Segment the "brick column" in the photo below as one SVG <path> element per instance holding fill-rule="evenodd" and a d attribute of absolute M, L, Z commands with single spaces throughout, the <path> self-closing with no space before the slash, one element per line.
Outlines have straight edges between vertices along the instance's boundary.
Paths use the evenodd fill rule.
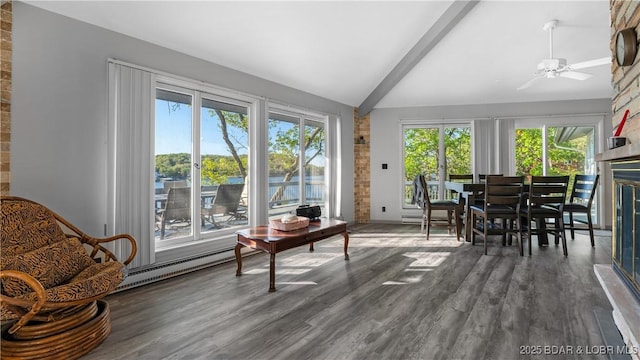
<path fill-rule="evenodd" d="M 7 1 L 2 3 L 0 10 L 0 78 L 1 82 L 0 89 L 0 195 L 8 195 L 10 187 L 10 146 L 11 124 L 11 106 L 12 62 L 12 1 Z"/>
<path fill-rule="evenodd" d="M 636 60 L 632 65 L 624 67 L 619 67 L 614 56 L 612 67 L 613 79 L 612 77 L 613 90 L 612 113 L 612 122 L 614 129 L 621 120 L 626 109 L 630 110 L 629 116 L 626 122 L 621 135 L 627 137 L 629 143 L 640 144 L 640 56 L 636 56 Z M 610 46 L 614 55 L 617 31 L 630 27 L 634 27 L 637 34 L 640 34 L 640 1 L 631 1 L 611 0 L 611 39 Z"/>
<path fill-rule="evenodd" d="M 355 161 L 354 168 L 354 177 L 355 219 L 357 223 L 369 223 L 370 219 L 370 161 L 370 114 L 363 117 L 359 117 L 357 109 L 354 109 L 354 131 L 355 135 L 354 146 L 354 157 Z"/>

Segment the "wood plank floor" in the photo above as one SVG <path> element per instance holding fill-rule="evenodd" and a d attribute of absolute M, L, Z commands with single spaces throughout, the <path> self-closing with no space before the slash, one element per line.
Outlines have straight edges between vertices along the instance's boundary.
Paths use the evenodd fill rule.
<path fill-rule="evenodd" d="M 593 264 L 610 264 L 610 232 L 597 231 L 596 247 L 592 249 L 585 231 L 568 241 L 569 258 L 563 258 L 561 247 L 538 248 L 534 237 L 533 256 L 519 257 L 516 246 L 502 247 L 497 239 L 490 239 L 488 256 L 482 255 L 482 244 L 474 246 L 434 229 L 428 242 L 417 225 L 368 224 L 350 227 L 350 261 L 342 257 L 342 236 L 316 243 L 315 253 L 303 247 L 283 252 L 276 257 L 276 293 L 268 293 L 268 254 L 245 257 L 242 277 L 235 277 L 235 261 L 108 296 L 112 319 L 112 333 L 100 346 L 87 355 L 86 359 L 470 359 L 605 359 L 604 355 L 577 354 L 577 349 L 603 345 L 593 309 L 612 309 L 593 271 Z M 547 356 L 541 346 L 557 346 L 574 353 L 560 356 Z M 520 353 L 531 349 L 542 349 L 543 354 L 535 356 Z"/>

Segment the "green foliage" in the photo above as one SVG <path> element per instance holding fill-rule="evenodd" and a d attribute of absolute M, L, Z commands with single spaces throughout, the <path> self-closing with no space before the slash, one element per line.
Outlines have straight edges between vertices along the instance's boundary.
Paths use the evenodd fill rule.
<path fill-rule="evenodd" d="M 281 128 L 276 132 L 273 138 L 269 138 L 269 168 L 270 176 L 282 176 L 289 178 L 298 173 L 299 155 L 300 148 L 299 139 L 299 126 L 295 125 L 285 129 Z M 323 127 L 310 126 L 306 126 L 304 131 L 305 163 L 305 167 L 308 171 L 323 172 L 322 168 L 311 164 L 312 160 L 318 156 L 324 155 L 325 133 Z M 277 127 L 282 124 L 282 121 L 270 119 L 269 122 L 269 128 Z"/>
<path fill-rule="evenodd" d="M 453 127 L 451 128 L 445 128 L 445 145 L 447 174 L 471 174 L 471 131 L 470 127 Z"/>
<path fill-rule="evenodd" d="M 439 128 L 410 128 L 405 131 L 405 181 L 412 181 L 418 174 L 423 173 L 427 175 L 428 179 L 434 180 L 438 178 L 439 136 Z M 466 127 L 453 127 L 449 128 L 445 128 L 445 150 L 447 173 L 452 174 L 467 174 L 471 173 L 471 141 L 470 128 Z"/>
<path fill-rule="evenodd" d="M 582 136 L 557 144 L 555 140 L 559 128 L 548 128 L 548 175 L 573 175 L 585 172 L 585 157 L 589 143 L 588 136 Z M 542 137 L 542 129 L 516 129 L 516 175 L 534 175 L 538 176 L 543 174 Z"/>
<path fill-rule="evenodd" d="M 542 130 L 538 128 L 532 129 L 516 129 L 515 144 L 516 152 L 515 156 L 516 166 L 516 175 L 542 175 L 543 160 L 542 157 Z"/>
<path fill-rule="evenodd" d="M 433 178 L 437 175 L 438 163 L 438 153 L 439 133 L 438 129 L 426 128 L 410 128 L 405 131 L 405 175 L 407 181 L 412 181 L 417 175 L 422 173 L 426 174 L 428 178 Z"/>
<path fill-rule="evenodd" d="M 208 155 L 204 155 L 201 164 L 201 179 L 202 185 L 215 185 L 228 183 L 228 177 L 239 177 L 243 176 L 239 173 L 237 164 L 232 156 Z M 248 157 L 245 155 L 241 155 L 240 157 L 244 167 L 246 168 L 248 161 Z"/>
<path fill-rule="evenodd" d="M 155 169 L 159 176 L 170 178 L 177 180 L 190 179 L 191 173 L 191 156 L 187 153 L 176 153 L 172 154 L 164 154 L 156 155 L 155 160 Z"/>

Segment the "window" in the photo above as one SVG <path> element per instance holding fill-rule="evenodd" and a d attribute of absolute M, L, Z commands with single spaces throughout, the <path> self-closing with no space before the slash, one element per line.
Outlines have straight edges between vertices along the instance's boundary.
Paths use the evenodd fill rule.
<path fill-rule="evenodd" d="M 227 233 L 238 227 L 248 225 L 248 201 L 246 185 L 248 160 L 248 144 L 249 104 L 208 93 L 159 83 L 156 92 L 155 115 L 155 211 L 156 215 L 155 238 L 161 244 L 186 242 L 212 236 L 218 233 Z"/>
<path fill-rule="evenodd" d="M 322 209 L 322 213 L 326 215 L 326 170 L 326 137 L 325 122 L 322 118 L 272 109 L 269 113 L 268 126 L 268 160 L 269 182 L 268 191 L 269 217 L 277 217 L 293 211 L 299 204 L 320 205 Z"/>

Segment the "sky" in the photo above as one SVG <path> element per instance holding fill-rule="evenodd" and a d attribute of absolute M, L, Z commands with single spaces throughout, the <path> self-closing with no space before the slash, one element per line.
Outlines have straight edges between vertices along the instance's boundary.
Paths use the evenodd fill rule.
<path fill-rule="evenodd" d="M 191 115 L 192 107 L 183 103 L 177 107 L 170 107 L 168 102 L 164 100 L 156 100 L 156 154 L 183 153 L 191 153 L 191 138 L 192 134 Z M 213 116 L 204 108 L 201 115 L 202 129 L 201 134 L 201 154 L 207 154 L 230 155 L 228 148 L 222 137 L 221 133 L 218 126 L 218 120 L 217 116 Z M 241 149 L 236 149 L 242 154 L 246 154 L 246 149 Z"/>

